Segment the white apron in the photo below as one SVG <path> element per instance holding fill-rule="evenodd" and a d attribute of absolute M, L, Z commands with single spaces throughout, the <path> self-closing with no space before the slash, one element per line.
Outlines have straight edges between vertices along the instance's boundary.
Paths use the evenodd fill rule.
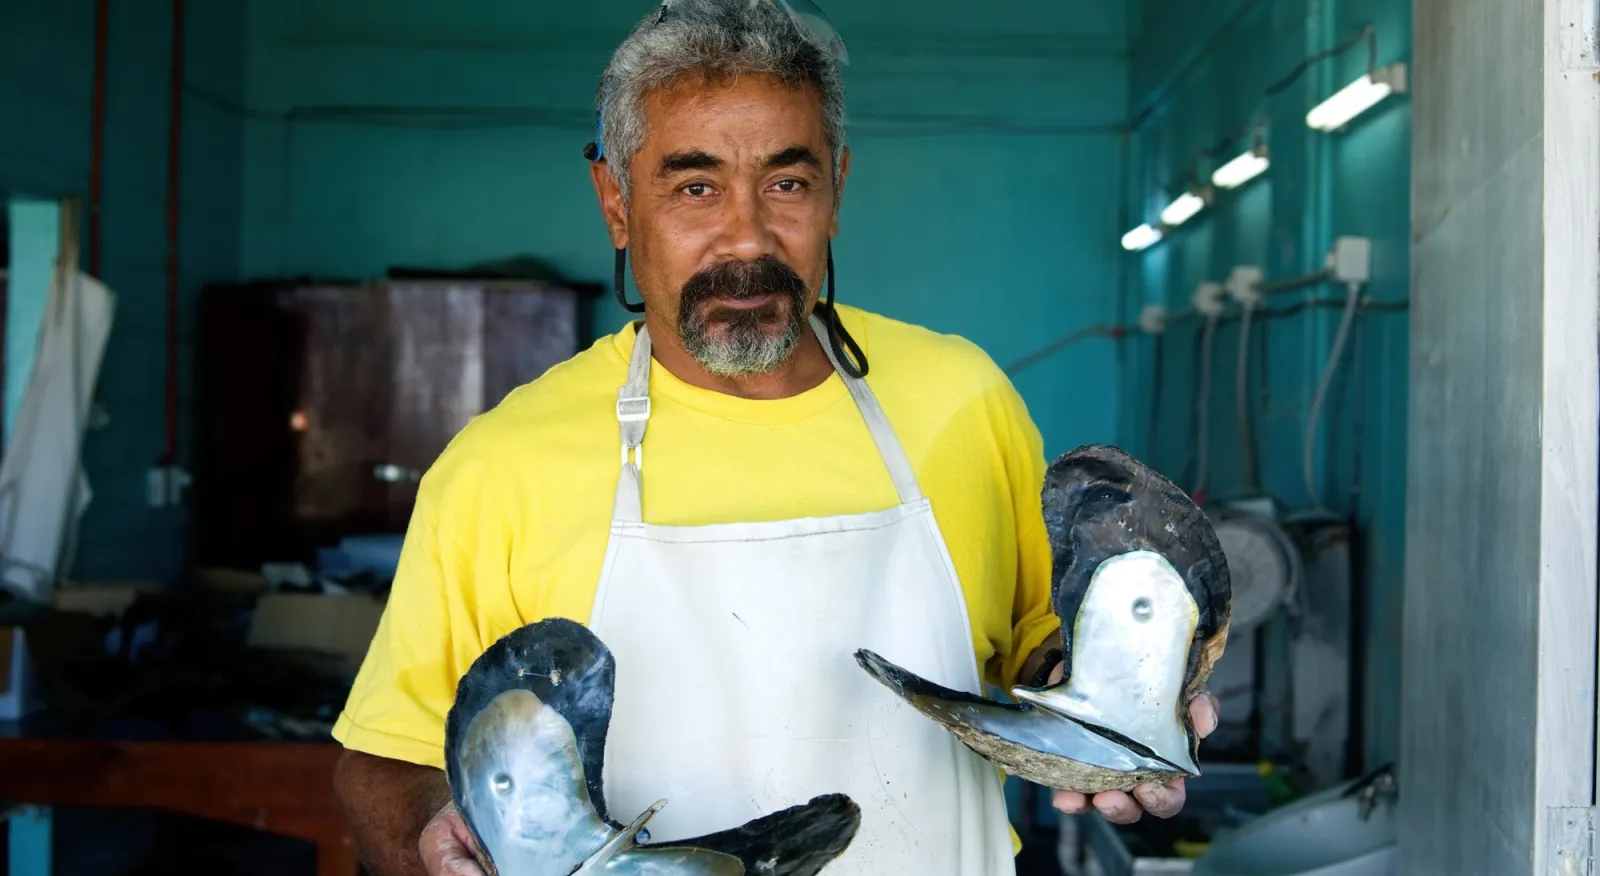
<path fill-rule="evenodd" d="M 826 793 L 847 792 L 862 809 L 862 826 L 848 851 L 824 871 L 826 876 L 1010 876 L 1016 871 L 1000 772 L 866 674 L 854 661 L 855 650 L 868 647 L 903 667 L 954 689 L 977 693 L 980 687 L 965 601 L 944 541 L 897 438 L 867 384 L 844 373 L 825 342 L 822 346 L 844 380 L 893 478 L 901 504 L 882 511 L 833 517 L 683 527 L 652 525 L 641 520 L 642 441 L 649 412 L 650 341 L 641 324 L 618 407 L 623 439 L 621 470 L 609 542 L 590 625 L 617 656 L 616 705 L 607 743 L 605 789 L 611 814 L 625 822 L 662 797 L 669 803 L 648 825 L 653 841 L 680 839 L 723 830 Z M 810 324 L 820 340 L 825 332 L 814 316 Z"/>

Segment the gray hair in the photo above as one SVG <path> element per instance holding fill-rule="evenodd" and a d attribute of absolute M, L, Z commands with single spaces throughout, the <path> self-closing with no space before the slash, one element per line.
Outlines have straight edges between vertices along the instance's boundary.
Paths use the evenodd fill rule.
<path fill-rule="evenodd" d="M 629 168 L 646 136 L 644 100 L 653 92 L 696 77 L 702 82 L 718 82 L 748 74 L 772 76 L 788 86 L 815 86 L 821 94 L 824 128 L 832 152 L 834 181 L 839 180 L 845 137 L 845 98 L 835 62 L 776 0 L 669 0 L 636 25 L 614 53 L 602 77 L 595 102 L 600 131 L 599 146 L 626 204 L 630 202 Z"/>

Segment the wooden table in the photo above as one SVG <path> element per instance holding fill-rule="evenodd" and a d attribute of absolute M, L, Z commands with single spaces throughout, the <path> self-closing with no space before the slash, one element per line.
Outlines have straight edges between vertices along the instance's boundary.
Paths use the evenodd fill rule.
<path fill-rule="evenodd" d="M 358 876 L 358 864 L 346 824 L 336 804 L 332 784 L 333 768 L 341 750 L 335 743 L 138 741 L 134 742 L 96 739 L 0 737 L 0 798 L 38 806 L 112 806 L 154 808 L 227 822 L 307 840 L 317 845 L 317 876 Z M 46 875 L 14 871 L 11 876 L 42 876 Z M 40 816 L 34 812 L 31 823 L 36 826 Z"/>

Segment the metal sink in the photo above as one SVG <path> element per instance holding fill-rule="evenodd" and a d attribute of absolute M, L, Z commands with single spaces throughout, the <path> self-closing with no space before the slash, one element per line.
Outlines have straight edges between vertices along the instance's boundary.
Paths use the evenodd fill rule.
<path fill-rule="evenodd" d="M 1342 783 L 1289 804 L 1251 821 L 1235 832 L 1218 840 L 1194 865 L 1194 876 L 1394 876 L 1396 864 L 1397 832 L 1394 814 L 1395 789 L 1391 774 L 1380 771 L 1372 777 Z"/>
<path fill-rule="evenodd" d="M 1194 853 L 1184 854 L 1185 843 L 1204 844 L 1270 807 L 1264 783 L 1255 764 L 1232 764 L 1208 763 L 1201 777 L 1186 782 L 1187 801 L 1181 814 L 1171 819 L 1144 818 L 1132 825 L 1113 825 L 1097 814 L 1062 816 L 1058 860 L 1064 873 L 1073 876 L 1163 876 L 1194 873 Z"/>

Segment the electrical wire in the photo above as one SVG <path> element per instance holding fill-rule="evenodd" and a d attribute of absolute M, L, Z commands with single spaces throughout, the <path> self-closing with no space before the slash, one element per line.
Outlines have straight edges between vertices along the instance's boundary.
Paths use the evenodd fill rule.
<path fill-rule="evenodd" d="M 1330 48 L 1317 52 L 1305 59 L 1287 74 L 1267 88 L 1264 96 L 1269 98 L 1281 93 L 1291 86 L 1314 65 L 1323 61 L 1342 54 L 1363 41 L 1367 41 L 1369 51 L 1368 66 L 1369 72 L 1376 68 L 1377 38 L 1376 30 L 1370 23 L 1356 33 Z"/>
<path fill-rule="evenodd" d="M 282 121 L 288 124 L 333 124 L 418 130 L 471 130 L 521 128 L 547 128 L 590 131 L 594 124 L 592 109 L 510 106 L 304 105 L 281 111 L 256 109 L 200 87 L 184 84 L 184 94 L 241 118 Z M 1127 121 L 1092 123 L 1059 123 L 957 115 L 866 114 L 852 117 L 852 126 L 876 135 L 924 136 L 997 133 L 1052 137 L 1126 136 L 1139 131 L 1210 57 L 1220 50 L 1226 37 L 1241 25 L 1260 4 L 1260 0 L 1246 0 L 1169 81 Z M 1191 177 L 1199 161 L 1227 152 L 1237 140 L 1265 124 L 1259 107 L 1295 82 L 1314 64 L 1341 54 L 1366 39 L 1369 45 L 1369 68 L 1376 65 L 1376 30 L 1370 24 L 1337 45 L 1309 56 L 1265 90 L 1261 102 L 1251 113 L 1249 122 L 1219 139 L 1213 147 L 1201 151 L 1191 163 Z"/>
<path fill-rule="evenodd" d="M 1365 351 L 1368 317 L 1364 308 L 1357 318 L 1354 330 L 1353 355 L 1355 409 L 1352 418 L 1354 448 L 1347 520 L 1349 539 L 1349 560 L 1351 573 L 1349 605 L 1350 616 L 1357 621 L 1351 627 L 1350 645 L 1352 686 L 1349 717 L 1351 729 L 1347 743 L 1346 763 L 1360 763 L 1364 755 L 1362 697 L 1366 667 L 1369 594 L 1365 529 L 1359 524 L 1363 501 L 1366 378 Z"/>
<path fill-rule="evenodd" d="M 1332 269 L 1324 268 L 1319 270 L 1298 276 L 1261 284 L 1257 291 L 1264 296 L 1268 296 L 1322 284 L 1333 278 Z"/>
<path fill-rule="evenodd" d="M 1322 503 L 1317 484 L 1315 465 L 1315 452 L 1322 409 L 1361 301 L 1362 284 L 1353 282 L 1348 284 L 1346 303 L 1338 330 L 1318 384 L 1307 418 L 1302 447 L 1302 472 L 1311 508 L 1313 512 L 1324 512 L 1328 510 Z"/>
<path fill-rule="evenodd" d="M 1159 414 L 1164 382 L 1164 364 L 1165 332 L 1151 334 L 1153 348 L 1152 355 L 1152 368 L 1150 402 L 1147 415 L 1145 453 L 1147 459 L 1154 459 L 1158 437 Z"/>
<path fill-rule="evenodd" d="M 1119 339 L 1126 334 L 1127 329 L 1123 327 L 1098 324 L 1076 329 L 1062 335 L 1004 367 L 1003 371 L 1009 376 L 1020 373 L 1057 352 L 1079 341 L 1093 337 L 1107 337 Z"/>
<path fill-rule="evenodd" d="M 1256 406 L 1255 411 L 1264 416 L 1272 410 L 1272 385 L 1267 373 L 1268 353 L 1270 348 L 1271 319 L 1262 319 L 1253 335 L 1254 360 L 1258 365 L 1257 377 L 1252 381 L 1256 384 L 1252 389 L 1253 400 Z"/>
<path fill-rule="evenodd" d="M 1136 131 L 1157 113 L 1170 94 L 1174 93 L 1187 79 L 1204 66 L 1211 56 L 1221 48 L 1226 37 L 1241 25 L 1260 4 L 1260 0 L 1246 0 L 1222 26 L 1217 29 L 1183 67 L 1170 77 L 1133 117 L 1127 126 L 1130 133 Z"/>
<path fill-rule="evenodd" d="M 1138 325 L 1124 326 L 1098 324 L 1070 330 L 1004 367 L 1004 372 L 1011 377 L 1037 364 L 1057 352 L 1081 341 L 1097 337 L 1119 340 L 1131 334 L 1145 334 Z M 1312 298 L 1289 305 L 1273 308 L 1256 307 L 1254 311 L 1253 322 L 1288 318 L 1314 307 L 1345 307 L 1346 299 Z M 1360 304 L 1361 310 L 1388 311 L 1401 311 L 1409 308 L 1409 301 L 1402 299 L 1381 299 L 1363 298 Z M 1168 327 L 1198 317 L 1198 312 L 1190 308 L 1176 312 L 1167 318 Z M 1215 318 L 1219 326 L 1228 325 L 1241 318 L 1239 314 L 1225 314 Z"/>
<path fill-rule="evenodd" d="M 1204 330 L 1204 322 L 1195 325 L 1189 349 L 1190 360 L 1187 372 L 1190 378 L 1189 394 L 1191 398 L 1199 395 L 1201 374 L 1200 361 L 1201 345 L 1200 340 Z M 1192 477 L 1196 456 L 1195 444 L 1192 440 L 1185 442 L 1187 449 L 1183 462 L 1172 479 L 1176 482 L 1185 482 Z M 1195 407 L 1189 406 L 1189 420 L 1186 426 L 1188 434 L 1192 436 L 1197 428 L 1198 418 Z M 1185 312 L 1187 318 L 1195 312 L 1191 309 Z"/>
<path fill-rule="evenodd" d="M 1286 521 L 1343 520 L 1322 505 L 1315 479 L 1314 453 L 1323 409 L 1334 375 L 1360 315 L 1372 311 L 1398 312 L 1409 309 L 1408 299 L 1375 299 L 1361 295 L 1362 284 L 1351 283 L 1344 298 L 1313 297 L 1288 305 L 1277 307 L 1241 307 L 1237 313 L 1211 314 L 1197 328 L 1194 392 L 1196 403 L 1191 410 L 1194 441 L 1175 478 L 1181 480 L 1194 463 L 1193 494 L 1202 495 L 1209 475 L 1208 414 L 1215 330 L 1237 319 L 1241 324 L 1240 363 L 1246 363 L 1250 335 L 1262 333 L 1267 322 L 1290 318 L 1310 308 L 1343 308 L 1342 318 L 1308 414 L 1302 454 L 1302 472 L 1312 508 L 1287 515 Z M 1164 335 L 1173 325 L 1200 315 L 1191 307 L 1168 317 L 1162 332 L 1150 333 L 1155 345 L 1153 352 L 1152 402 L 1146 426 L 1146 455 L 1153 455 L 1159 433 L 1159 396 L 1164 380 Z M 1005 368 L 1007 375 L 1014 375 L 1074 343 L 1094 337 L 1105 337 L 1120 341 L 1140 328 L 1099 324 L 1070 331 Z M 1259 472 L 1248 422 L 1249 380 L 1241 375 L 1236 382 L 1236 398 L 1247 400 L 1238 406 L 1241 439 L 1247 443 L 1245 469 L 1252 488 L 1259 490 Z M 1355 334 L 1358 350 L 1364 339 L 1363 332 Z M 1365 381 L 1364 370 L 1358 370 L 1359 379 Z M 1248 374 L 1242 366 L 1237 373 Z"/>
<path fill-rule="evenodd" d="M 185 88 L 185 93 L 233 115 L 248 119 L 281 121 L 287 125 L 326 125 L 407 130 L 473 131 L 484 130 L 546 129 L 592 132 L 594 124 L 593 110 L 511 105 L 402 105 L 332 104 L 296 106 L 280 113 L 251 109 L 203 89 Z M 999 134 L 1044 137 L 1108 137 L 1124 135 L 1127 126 L 1120 121 L 1074 123 L 956 114 L 865 113 L 851 117 L 852 130 L 876 136 L 939 136 L 965 134 Z"/>
<path fill-rule="evenodd" d="M 300 105 L 278 112 L 254 108 L 217 93 L 187 83 L 182 87 L 186 96 L 201 100 L 214 108 L 242 118 L 300 123 L 338 124 L 409 129 L 444 129 L 551 128 L 590 131 L 594 124 L 592 109 L 514 106 Z M 928 136 L 968 133 L 1000 133 L 1060 137 L 1129 135 L 1136 132 L 1158 113 L 1165 102 L 1221 48 L 1226 37 L 1245 22 L 1262 0 L 1246 0 L 1169 81 L 1127 121 L 1078 123 L 1038 122 L 992 117 L 882 113 L 852 116 L 852 125 L 879 135 Z M 1367 38 L 1375 59 L 1376 33 L 1371 25 L 1335 46 L 1308 57 L 1264 92 L 1263 101 L 1292 84 L 1314 64 L 1340 54 Z M 1201 157 L 1215 157 L 1262 123 L 1259 107 L 1251 112 L 1251 121 L 1201 153 Z"/>
<path fill-rule="evenodd" d="M 1196 178 L 1201 162 L 1209 158 L 1214 158 L 1231 150 L 1237 142 L 1251 133 L 1266 128 L 1267 120 L 1264 111 L 1269 102 L 1294 84 L 1314 65 L 1341 55 L 1365 41 L 1368 46 L 1368 73 L 1376 69 L 1377 47 L 1377 31 L 1370 23 L 1354 34 L 1331 47 L 1319 51 L 1303 59 L 1297 65 L 1266 88 L 1247 117 L 1248 121 L 1232 129 L 1217 140 L 1214 145 L 1195 154 L 1187 166 L 1185 178 L 1191 182 Z M 1129 125 L 1130 134 L 1135 131 L 1148 119 L 1148 113 L 1140 113 Z M 1170 179 L 1161 182 L 1162 188 L 1172 188 Z"/>
<path fill-rule="evenodd" d="M 1191 494 L 1203 494 L 1209 472 L 1208 414 L 1212 375 L 1214 337 L 1219 314 L 1212 314 L 1207 317 L 1202 334 L 1200 356 L 1200 387 L 1196 395 L 1196 471 Z"/>
<path fill-rule="evenodd" d="M 1247 488 L 1252 494 L 1259 494 L 1261 490 L 1250 419 L 1249 370 L 1254 302 L 1241 302 L 1241 309 L 1235 387 L 1236 424 L 1240 442 Z"/>
<path fill-rule="evenodd" d="M 1353 342 L 1352 357 L 1354 410 L 1352 416 L 1353 456 L 1352 465 L 1352 479 L 1349 492 L 1349 515 L 1354 521 L 1360 508 L 1364 483 L 1363 467 L 1364 461 L 1365 405 L 1366 376 L 1365 357 L 1366 328 L 1367 322 L 1365 307 L 1357 315 L 1353 331 Z"/>

